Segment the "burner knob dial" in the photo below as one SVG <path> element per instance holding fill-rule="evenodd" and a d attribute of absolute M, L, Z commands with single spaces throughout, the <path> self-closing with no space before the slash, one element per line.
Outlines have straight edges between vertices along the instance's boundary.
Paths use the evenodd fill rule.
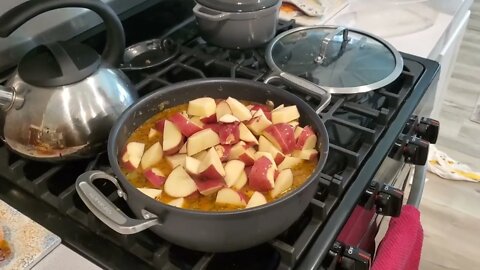
<path fill-rule="evenodd" d="M 338 269 L 347 270 L 366 270 L 370 269 L 371 261 L 371 255 L 368 253 L 358 248 L 350 246 L 345 246 L 343 252 L 342 256 L 339 262 Z"/>
<path fill-rule="evenodd" d="M 403 155 L 405 159 L 405 162 L 410 163 L 417 165 L 425 165 L 427 161 L 429 148 L 429 142 L 424 140 L 417 137 L 412 136 L 404 147 L 403 150 Z"/>
<path fill-rule="evenodd" d="M 398 217 L 400 215 L 403 201 L 403 195 L 404 195 L 403 191 L 394 187 L 389 185 L 383 184 L 381 188 L 376 196 L 375 201 L 376 209 L 376 213 L 386 216 Z"/>
<path fill-rule="evenodd" d="M 416 127 L 417 136 L 431 143 L 436 143 L 438 137 L 440 125 L 439 121 L 429 118 L 424 118 L 422 117 Z"/>

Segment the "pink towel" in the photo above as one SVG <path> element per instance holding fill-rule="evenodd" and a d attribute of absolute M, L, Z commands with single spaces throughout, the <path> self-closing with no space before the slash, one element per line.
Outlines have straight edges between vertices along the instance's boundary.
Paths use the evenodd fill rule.
<path fill-rule="evenodd" d="M 423 230 L 420 221 L 420 212 L 414 207 L 410 205 L 405 205 L 402 209 L 401 214 L 399 217 L 391 219 L 388 230 L 378 249 L 376 257 L 373 264 L 372 270 L 415 270 L 419 268 L 420 259 L 423 241 Z"/>

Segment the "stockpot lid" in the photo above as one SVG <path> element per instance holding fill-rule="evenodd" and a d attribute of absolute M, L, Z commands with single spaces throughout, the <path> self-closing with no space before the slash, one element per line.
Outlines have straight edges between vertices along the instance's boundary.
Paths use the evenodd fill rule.
<path fill-rule="evenodd" d="M 350 94 L 364 92 L 377 89 L 389 84 L 398 78 L 403 69 L 403 59 L 398 51 L 385 41 L 380 38 L 362 31 L 333 26 L 312 26 L 295 28 L 281 34 L 271 41 L 266 52 L 267 62 L 273 70 L 284 72 L 299 76 L 313 82 L 333 94 Z"/>
<path fill-rule="evenodd" d="M 249 12 L 261 10 L 271 7 L 275 5 L 282 0 L 234 0 L 236 1 L 228 0 L 196 0 L 196 2 L 204 6 L 215 10 L 227 12 Z"/>

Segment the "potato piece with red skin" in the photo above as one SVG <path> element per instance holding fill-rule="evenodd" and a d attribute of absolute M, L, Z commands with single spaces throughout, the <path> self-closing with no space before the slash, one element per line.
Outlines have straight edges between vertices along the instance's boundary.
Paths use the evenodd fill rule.
<path fill-rule="evenodd" d="M 232 187 L 240 177 L 242 172 L 244 172 L 245 165 L 246 164 L 239 160 L 229 160 L 224 166 L 225 174 L 226 172 L 224 179 L 227 186 L 228 187 Z"/>
<path fill-rule="evenodd" d="M 239 190 L 243 188 L 247 183 L 248 182 L 248 178 L 247 175 L 246 170 L 245 170 L 241 172 L 240 176 L 237 180 L 232 187 L 237 190 Z M 247 167 L 250 168 L 252 167 Z"/>
<path fill-rule="evenodd" d="M 180 208 L 183 208 L 185 201 L 185 199 L 183 198 L 179 198 L 172 200 L 166 204 Z"/>
<path fill-rule="evenodd" d="M 179 166 L 185 167 L 185 163 L 187 155 L 185 154 L 175 154 L 177 155 L 167 156 L 165 158 L 167 162 L 170 166 L 173 169 Z"/>
<path fill-rule="evenodd" d="M 202 123 L 207 124 L 212 124 L 217 123 L 217 121 L 216 114 L 212 114 L 212 115 L 206 117 L 202 117 L 200 120 Z"/>
<path fill-rule="evenodd" d="M 258 144 L 258 140 L 257 139 L 248 128 L 244 123 L 239 123 L 239 139 L 247 143 L 252 146 Z"/>
<path fill-rule="evenodd" d="M 239 123 L 234 123 L 230 124 L 221 124 L 218 130 L 219 140 L 220 138 L 220 144 L 229 145 L 235 144 L 239 142 L 240 138 Z"/>
<path fill-rule="evenodd" d="M 169 119 L 180 131 L 184 136 L 188 138 L 189 137 L 195 133 L 203 129 L 203 127 L 198 125 L 189 119 L 187 115 L 179 112 L 177 112 L 169 117 Z"/>
<path fill-rule="evenodd" d="M 254 159 L 256 160 L 262 157 L 266 157 L 271 161 L 273 166 L 276 170 L 277 166 L 273 157 L 270 152 L 265 152 L 257 151 L 254 155 Z"/>
<path fill-rule="evenodd" d="M 249 200 L 247 204 L 246 208 L 250 208 L 262 205 L 267 203 L 267 201 L 265 197 L 262 193 L 255 191 Z"/>
<path fill-rule="evenodd" d="M 215 204 L 231 205 L 239 207 L 245 207 L 246 203 L 245 196 L 239 192 L 233 189 L 229 188 L 224 188 L 220 190 L 219 190 L 217 194 Z"/>
<path fill-rule="evenodd" d="M 199 175 L 199 169 L 201 162 L 201 161 L 189 156 L 186 156 L 185 161 L 185 169 L 191 176 L 195 177 Z"/>
<path fill-rule="evenodd" d="M 305 126 L 300 134 L 297 139 L 295 148 L 298 150 L 314 149 L 316 146 L 317 140 L 317 136 L 316 136 L 314 131 L 313 130 L 310 126 Z"/>
<path fill-rule="evenodd" d="M 164 185 L 164 190 L 169 196 L 177 198 L 184 197 L 188 196 L 197 191 L 197 187 L 193 179 L 187 173 L 182 166 L 177 166 L 168 176 Z"/>
<path fill-rule="evenodd" d="M 255 152 L 255 149 L 251 147 L 248 147 L 244 142 L 240 141 L 240 142 L 234 145 L 230 151 L 229 160 L 237 159 L 243 161 L 247 167 L 248 166 L 253 165 L 253 164 L 255 160 L 254 156 Z"/>
<path fill-rule="evenodd" d="M 169 120 L 165 120 L 164 128 L 163 141 L 162 145 L 163 147 L 163 151 L 165 155 L 169 155 L 176 154 L 182 146 L 183 144 L 183 136 L 179 129 L 171 122 Z"/>
<path fill-rule="evenodd" d="M 275 168 L 271 160 L 266 157 L 261 157 L 256 160 L 252 167 L 248 176 L 248 184 L 250 188 L 256 191 L 263 192 L 271 191 L 274 187 L 274 180 Z"/>
<path fill-rule="evenodd" d="M 293 106 L 289 106 L 272 111 L 272 122 L 273 124 L 282 123 L 287 123 L 299 119 L 300 115 L 296 106 L 292 105 Z"/>
<path fill-rule="evenodd" d="M 302 159 L 295 157 L 290 156 L 286 156 L 284 160 L 278 165 L 278 169 L 281 170 L 290 169 L 295 167 L 302 163 Z"/>
<path fill-rule="evenodd" d="M 162 194 L 162 190 L 149 188 L 136 188 L 144 194 L 154 199 Z"/>
<path fill-rule="evenodd" d="M 284 123 L 277 123 L 279 124 L 274 124 L 268 127 L 263 131 L 263 135 L 276 147 L 281 150 L 283 154 L 290 154 L 295 148 L 295 144 L 296 144 L 294 136 L 294 131 L 292 127 L 288 124 Z"/>
<path fill-rule="evenodd" d="M 300 159 L 312 161 L 316 159 L 318 155 L 318 151 L 315 149 L 307 149 L 303 150 L 297 150 L 293 151 L 292 156 L 293 157 L 302 158 Z"/>
<path fill-rule="evenodd" d="M 206 155 L 202 161 L 201 161 L 198 171 L 199 169 L 199 174 L 202 178 L 209 179 L 223 179 L 225 176 L 225 171 L 218 155 L 215 149 L 213 147 L 208 150 Z"/>
<path fill-rule="evenodd" d="M 155 188 L 159 188 L 160 187 L 164 184 L 166 180 L 166 176 L 165 175 L 160 169 L 156 168 L 150 168 L 146 170 L 143 172 L 144 176 Z"/>
<path fill-rule="evenodd" d="M 293 174 L 291 170 L 290 169 L 287 169 L 280 171 L 275 181 L 275 182 L 274 188 L 270 192 L 271 197 L 274 198 L 285 192 L 287 190 L 293 185 Z"/>
<path fill-rule="evenodd" d="M 178 154 L 186 154 L 187 152 L 187 143 L 185 142 L 180 149 L 179 148 Z"/>
<path fill-rule="evenodd" d="M 225 100 L 221 100 L 221 101 L 217 103 L 216 110 L 216 119 L 221 119 L 221 117 L 227 114 L 232 114 L 232 112 L 229 106 Z"/>
<path fill-rule="evenodd" d="M 249 109 L 239 101 L 237 99 L 230 97 L 229 96 L 226 100 L 227 105 L 228 104 L 233 115 L 239 119 L 241 121 L 251 120 L 252 116 Z"/>
<path fill-rule="evenodd" d="M 214 99 L 209 97 L 201 97 L 203 98 L 199 98 L 192 100 L 189 101 L 187 109 L 187 113 L 192 116 L 194 116 L 207 117 L 215 114 L 216 107 L 216 103 Z"/>
<path fill-rule="evenodd" d="M 218 120 L 219 123 L 237 123 L 241 121 L 236 117 L 230 114 L 225 114 L 227 115 L 224 115 L 220 118 Z"/>
<path fill-rule="evenodd" d="M 258 136 L 261 135 L 264 130 L 268 127 L 272 125 L 272 124 L 264 115 L 260 115 L 262 116 L 255 117 L 250 120 L 246 123 L 246 125 L 252 132 L 254 134 Z"/>
<path fill-rule="evenodd" d="M 155 126 L 154 126 L 156 130 L 162 133 L 164 132 L 165 119 L 160 119 L 162 120 L 159 120 L 155 122 Z"/>
<path fill-rule="evenodd" d="M 251 110 L 252 116 L 255 117 L 260 115 L 258 114 L 261 114 L 265 116 L 269 121 L 272 121 L 272 113 L 270 109 L 268 109 L 268 110 L 262 107 L 262 108 L 255 106 L 253 106 Z M 264 106 L 266 106 L 265 104 Z"/>
<path fill-rule="evenodd" d="M 222 162 L 225 162 L 229 160 L 230 150 L 231 152 L 232 145 L 223 145 L 219 144 L 214 147 Z"/>
<path fill-rule="evenodd" d="M 123 153 L 121 156 L 121 163 L 124 167 L 126 169 L 130 171 L 134 171 L 135 170 L 139 167 L 142 157 L 144 153 L 145 144 L 137 142 L 128 142 Z"/>
<path fill-rule="evenodd" d="M 225 183 L 223 179 L 219 178 L 213 179 L 202 179 L 194 178 L 194 180 L 197 186 L 198 191 L 203 195 L 206 196 L 210 195 L 225 187 Z"/>
<path fill-rule="evenodd" d="M 263 136 L 260 136 L 259 140 L 259 144 L 258 151 L 270 153 L 273 157 L 277 165 L 281 163 L 284 160 L 285 156 L 281 151 L 277 148 L 267 139 Z"/>
<path fill-rule="evenodd" d="M 141 166 L 143 169 L 147 169 L 151 167 L 162 160 L 163 156 L 163 152 L 162 147 L 159 142 L 156 142 L 147 149 L 144 153 L 141 160 Z"/>
<path fill-rule="evenodd" d="M 217 133 L 212 130 L 213 129 L 207 128 L 205 129 L 200 131 L 194 134 L 188 138 L 187 143 L 187 153 L 190 157 L 191 156 L 211 147 L 213 147 L 218 144 L 220 143 L 220 139 Z"/>
<path fill-rule="evenodd" d="M 296 142 L 298 138 L 303 131 L 303 128 L 300 126 L 296 126 L 294 130 L 294 135 Z"/>

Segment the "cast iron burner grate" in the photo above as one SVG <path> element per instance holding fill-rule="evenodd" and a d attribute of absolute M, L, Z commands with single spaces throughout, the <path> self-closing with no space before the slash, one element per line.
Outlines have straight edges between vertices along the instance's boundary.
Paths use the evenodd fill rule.
<path fill-rule="evenodd" d="M 0 144 L 0 176 L 46 203 L 85 227 L 102 239 L 116 244 L 144 263 L 135 265 L 135 269 L 169 269 L 291 269 L 308 252 L 309 246 L 320 230 L 323 222 L 340 199 L 345 189 L 355 178 L 357 171 L 395 116 L 397 109 L 404 102 L 416 80 L 425 69 L 417 62 L 405 60 L 406 67 L 399 79 L 387 87 L 359 96 L 334 96 L 330 105 L 320 115 L 326 125 L 330 138 L 330 153 L 325 167 L 322 173 L 317 193 L 302 217 L 285 232 L 270 242 L 241 252 L 218 254 L 208 254 L 189 250 L 170 244 L 148 231 L 133 235 L 120 235 L 105 226 L 87 209 L 76 193 L 74 185 L 77 176 L 86 170 L 95 169 L 110 170 L 106 153 L 99 154 L 95 159 L 56 165 L 49 164 L 23 159 L 7 150 L 6 145 Z M 212 77 L 228 77 L 261 80 L 268 72 L 263 55 L 263 50 L 231 51 L 210 46 L 203 41 L 197 34 L 195 26 L 191 20 L 169 32 L 168 37 L 181 45 L 181 52 L 173 61 L 162 67 L 140 72 L 132 72 L 127 74 L 134 82 L 141 96 L 159 88 L 176 82 L 190 79 Z M 96 186 L 125 213 L 132 215 L 124 201 L 118 197 L 112 184 L 106 181 L 99 181 Z M 318 100 L 301 94 L 292 89 L 288 89 L 301 97 L 314 108 L 318 107 Z M 95 260 L 101 266 L 109 268 L 105 260 Z M 67 241 L 68 245 L 76 250 L 76 243 Z M 88 257 L 88 248 L 78 250 Z M 125 263 L 125 269 L 132 267 Z"/>

